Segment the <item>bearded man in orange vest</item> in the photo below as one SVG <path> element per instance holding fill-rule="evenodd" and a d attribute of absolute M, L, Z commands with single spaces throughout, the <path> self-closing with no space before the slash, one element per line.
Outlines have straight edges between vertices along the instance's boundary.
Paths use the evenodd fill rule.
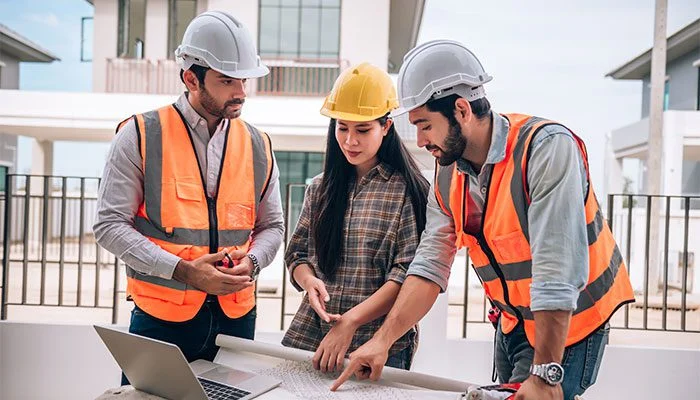
<path fill-rule="evenodd" d="M 120 124 L 108 157 L 98 199 L 98 214 L 94 229 L 97 243 L 126 263 L 127 295 L 135 302 L 128 331 L 178 345 L 188 360 L 202 359 L 213 360 L 218 348 L 214 341 L 218 333 L 253 339 L 255 328 L 255 281 L 260 270 L 272 261 L 281 244 L 284 227 L 279 186 L 279 172 L 275 165 L 269 136 L 239 118 L 246 97 L 245 80 L 265 76 L 270 72 L 258 56 L 252 39 L 246 28 L 232 16 L 224 12 L 210 11 L 200 15 L 191 21 L 175 54 L 181 69 L 180 76 L 188 90 L 173 104 L 129 118 Z"/>
<path fill-rule="evenodd" d="M 586 150 L 582 140 L 561 124 L 541 118 L 519 114 L 499 114 L 492 112 L 482 86 L 492 79 L 472 52 L 458 42 L 439 40 L 420 45 L 406 55 L 398 77 L 400 109 L 393 114 L 408 113 L 410 122 L 417 127 L 417 145 L 428 149 L 437 160 L 435 178 L 428 202 L 426 228 L 397 300 L 382 326 L 368 342 L 350 355 L 351 363 L 331 388 L 336 389 L 354 373 L 361 378 L 379 379 L 390 345 L 428 312 L 439 293 L 445 290 L 456 250 L 466 247 L 486 295 L 500 316 L 495 341 L 495 364 L 501 383 L 523 383 L 516 396 L 517 400 L 573 399 L 594 383 L 608 338 L 610 317 L 618 308 L 635 299 L 622 256 L 605 221 L 591 185 Z"/>

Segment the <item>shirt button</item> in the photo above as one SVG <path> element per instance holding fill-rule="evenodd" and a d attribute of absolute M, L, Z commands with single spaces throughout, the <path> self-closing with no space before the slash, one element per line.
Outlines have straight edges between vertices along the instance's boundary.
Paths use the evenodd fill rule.
<path fill-rule="evenodd" d="M 487 190 L 487 189 L 485 186 L 481 188 L 481 192 L 484 196 L 486 194 Z"/>
<path fill-rule="evenodd" d="M 206 124 L 205 123 L 205 121 L 204 120 L 200 120 L 199 124 L 202 125 Z"/>

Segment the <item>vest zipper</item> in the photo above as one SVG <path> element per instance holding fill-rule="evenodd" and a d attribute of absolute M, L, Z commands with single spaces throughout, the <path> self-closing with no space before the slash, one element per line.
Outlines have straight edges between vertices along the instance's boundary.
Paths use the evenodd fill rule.
<path fill-rule="evenodd" d="M 482 212 L 481 225 L 477 237 L 477 243 L 486 255 L 500 280 L 503 290 L 505 303 L 514 311 L 518 320 L 522 323 L 524 323 L 524 319 L 519 310 L 510 303 L 508 288 L 505 277 L 497 261 L 484 236 L 484 225 L 486 217 L 486 213 L 488 202 L 488 198 L 490 193 L 491 183 L 493 176 L 493 170 L 492 170 L 489 177 L 488 188 L 484 200 L 484 206 Z M 463 213 L 462 219 L 464 227 L 462 227 L 463 231 L 466 225 L 465 214 L 465 206 L 467 199 L 467 195 L 468 185 L 464 185 L 464 197 L 462 213 Z"/>
<path fill-rule="evenodd" d="M 206 196 L 208 209 L 209 219 L 209 250 L 212 254 L 218 252 L 218 221 L 216 209 L 216 197 L 212 197 Z"/>
<path fill-rule="evenodd" d="M 218 232 L 218 221 L 217 217 L 216 206 L 224 160 L 228 139 L 228 135 L 230 128 L 230 122 L 225 134 L 224 145 L 222 153 L 222 157 L 217 184 L 217 194 L 213 197 L 209 197 L 207 189 L 207 183 L 204 172 L 201 167 L 190 127 L 186 119 L 177 106 L 173 103 L 173 107 L 179 115 L 188 134 L 199 172 L 202 183 L 202 187 L 206 197 L 209 221 L 209 252 L 212 254 L 218 252 L 219 241 Z"/>

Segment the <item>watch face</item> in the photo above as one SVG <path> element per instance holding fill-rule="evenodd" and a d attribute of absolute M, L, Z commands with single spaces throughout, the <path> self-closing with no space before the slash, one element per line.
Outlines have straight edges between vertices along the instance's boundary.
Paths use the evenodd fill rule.
<path fill-rule="evenodd" d="M 563 371 L 562 367 L 556 364 L 551 364 L 547 366 L 545 372 L 547 380 L 552 383 L 560 383 L 563 378 Z"/>

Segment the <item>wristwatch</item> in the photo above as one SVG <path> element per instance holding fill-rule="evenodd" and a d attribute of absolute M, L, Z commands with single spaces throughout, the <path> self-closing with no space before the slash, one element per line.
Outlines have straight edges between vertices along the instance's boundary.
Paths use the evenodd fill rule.
<path fill-rule="evenodd" d="M 530 374 L 537 376 L 544 380 L 548 384 L 554 386 L 559 384 L 563 381 L 564 373 L 564 369 L 560 364 L 555 362 L 544 364 L 531 365 L 530 370 Z"/>
<path fill-rule="evenodd" d="M 248 253 L 247 256 L 251 261 L 253 265 L 253 269 L 251 270 L 250 277 L 251 281 L 255 281 L 257 279 L 260 272 L 260 267 L 259 262 L 256 256 L 252 254 Z"/>

